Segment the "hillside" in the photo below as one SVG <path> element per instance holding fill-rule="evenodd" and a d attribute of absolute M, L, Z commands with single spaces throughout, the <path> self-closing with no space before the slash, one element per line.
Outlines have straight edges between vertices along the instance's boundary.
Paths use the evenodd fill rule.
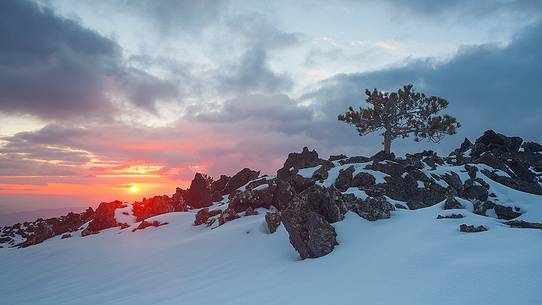
<path fill-rule="evenodd" d="M 398 157 L 381 153 L 371 157 L 331 156 L 327 161 L 305 148 L 301 153 L 291 153 L 275 177 L 260 176 L 258 172 L 246 168 L 232 177 L 222 176 L 216 180 L 201 174 L 196 175 L 189 190 L 177 189 L 172 196 L 158 196 L 130 204 L 117 201 L 101 203 L 97 209 L 2 228 L 0 238 L 4 249 L 0 250 L 1 283 L 0 296 L 8 304 L 361 304 L 541 304 L 542 300 L 538 288 L 542 275 L 542 145 L 488 131 L 473 143 L 467 140 L 447 157 L 441 157 L 430 151 Z"/>

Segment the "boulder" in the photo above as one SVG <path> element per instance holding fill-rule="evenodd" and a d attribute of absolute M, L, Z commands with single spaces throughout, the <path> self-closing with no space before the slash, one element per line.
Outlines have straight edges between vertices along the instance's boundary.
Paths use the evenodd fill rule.
<path fill-rule="evenodd" d="M 343 154 L 338 154 L 340 155 L 330 155 L 329 159 L 327 160 L 332 161 L 342 160 L 347 158 L 347 156 Z"/>
<path fill-rule="evenodd" d="M 208 208 L 204 208 L 200 210 L 199 210 L 196 214 L 194 222 L 194 225 L 200 225 L 208 222 L 209 218 L 221 214 L 222 210 L 211 210 L 211 212 Z"/>
<path fill-rule="evenodd" d="M 227 184 L 231 178 L 232 177 L 230 177 L 226 175 L 221 175 L 219 179 L 215 181 L 212 182 L 210 188 L 211 188 L 211 192 L 215 193 L 216 192 L 222 193 Z"/>
<path fill-rule="evenodd" d="M 211 198 L 211 188 L 212 178 L 206 175 L 200 173 L 196 173 L 191 183 L 190 187 L 184 195 L 184 199 L 187 204 L 188 205 L 193 208 L 200 208 L 210 206 L 212 201 Z"/>
<path fill-rule="evenodd" d="M 248 168 L 244 168 L 229 179 L 224 188 L 222 192 L 222 195 L 226 195 L 255 179 L 259 176 L 260 172 L 258 171 L 254 171 Z"/>
<path fill-rule="evenodd" d="M 487 231 L 487 228 L 482 225 L 478 226 L 463 224 L 461 224 L 459 228 L 461 232 L 470 233 Z"/>
<path fill-rule="evenodd" d="M 277 171 L 277 179 L 288 179 L 291 174 L 291 169 L 299 169 L 303 168 L 314 167 L 321 164 L 322 160 L 318 156 L 318 154 L 315 150 L 309 151 L 307 147 L 304 147 L 301 153 L 290 153 L 287 158 L 282 168 Z"/>
<path fill-rule="evenodd" d="M 358 199 L 356 204 L 351 206 L 352 211 L 353 211 L 363 218 L 371 221 L 375 221 L 381 219 L 386 219 L 391 217 L 391 211 L 395 210 L 394 206 L 388 202 L 383 196 L 378 197 L 369 197 L 364 200 Z"/>
<path fill-rule="evenodd" d="M 494 207 L 495 213 L 499 219 L 511 220 L 512 219 L 519 217 L 523 213 L 519 212 L 519 208 L 513 209 L 512 207 L 499 205 L 500 204 L 494 204 Z"/>
<path fill-rule="evenodd" d="M 295 206 L 300 206 L 302 205 L 324 217 L 327 222 L 332 223 L 342 220 L 347 210 L 346 205 L 340 192 L 334 188 L 325 188 L 318 185 L 314 185 L 293 198 L 292 204 Z"/>
<path fill-rule="evenodd" d="M 509 221 L 504 223 L 510 226 L 510 227 L 517 228 L 538 229 L 542 229 L 542 223 L 536 223 L 528 222 L 521 220 L 512 220 L 514 221 Z"/>
<path fill-rule="evenodd" d="M 370 158 L 371 160 L 377 162 L 385 160 L 395 160 L 395 154 L 393 153 L 385 153 L 384 151 L 380 151 L 374 155 Z"/>
<path fill-rule="evenodd" d="M 279 179 L 275 179 L 273 183 L 274 183 L 275 190 L 273 198 L 273 206 L 280 210 L 286 209 L 290 204 L 296 193 L 293 187 L 289 183 Z"/>
<path fill-rule="evenodd" d="M 351 186 L 353 178 L 353 173 L 355 170 L 354 166 L 351 166 L 345 169 L 341 169 L 337 178 L 335 182 L 335 186 L 338 190 L 343 191 L 345 191 Z"/>
<path fill-rule="evenodd" d="M 525 142 L 523 145 L 524 151 L 528 153 L 533 153 L 542 152 L 542 145 L 538 143 L 532 142 Z"/>
<path fill-rule="evenodd" d="M 465 187 L 462 194 L 462 197 L 469 199 L 475 199 L 481 201 L 486 201 L 488 198 L 488 190 L 484 187 L 480 185 L 471 185 Z"/>
<path fill-rule="evenodd" d="M 371 174 L 364 172 L 360 172 L 354 177 L 353 178 L 350 186 L 353 187 L 367 187 L 374 186 L 376 182 L 376 180 Z"/>
<path fill-rule="evenodd" d="M 483 144 L 487 150 L 492 150 L 496 149 L 508 152 L 517 152 L 519 149 L 523 141 L 521 137 L 508 137 L 498 133 L 496 133 L 492 130 L 487 130 L 481 137 L 476 140 L 475 147 L 477 143 Z"/>
<path fill-rule="evenodd" d="M 457 214 L 453 213 L 455 214 L 444 215 L 440 215 L 440 213 L 437 217 L 437 219 L 460 219 L 465 217 L 461 214 Z"/>
<path fill-rule="evenodd" d="M 137 221 L 141 221 L 150 217 L 162 214 L 187 210 L 187 206 L 182 196 L 180 196 L 176 192 L 171 199 L 168 195 L 159 196 L 155 196 L 148 199 L 144 198 L 141 202 L 133 202 L 132 209 L 133 213 L 136 217 Z"/>
<path fill-rule="evenodd" d="M 289 234 L 289 240 L 292 245 L 300 255 L 302 259 L 311 258 L 317 258 L 329 254 L 334 248 L 338 244 L 336 238 L 336 233 L 334 227 L 327 222 L 322 215 L 310 210 L 306 204 L 299 202 L 300 205 L 291 206 L 281 213 L 282 222 Z"/>
<path fill-rule="evenodd" d="M 119 208 L 126 207 L 122 202 L 117 200 L 112 202 L 102 202 L 95 211 L 95 215 L 93 219 L 89 224 L 87 228 L 81 232 L 82 236 L 99 233 L 99 231 L 109 228 L 119 226 L 115 217 L 115 210 Z"/>
<path fill-rule="evenodd" d="M 167 222 L 163 223 L 157 220 L 155 220 L 151 222 L 144 220 L 138 225 L 138 226 L 131 231 L 134 232 L 138 230 L 142 230 L 147 228 L 150 227 L 157 227 L 168 224 Z"/>
<path fill-rule="evenodd" d="M 267 187 L 262 189 L 258 189 L 258 188 L 237 193 L 231 200 L 229 207 L 238 213 L 244 211 L 249 207 L 253 209 L 260 208 L 270 208 L 273 203 L 275 187 Z"/>
<path fill-rule="evenodd" d="M 228 207 L 228 208 L 223 211 L 220 215 L 218 219 L 219 221 L 219 225 L 221 225 L 225 224 L 225 223 L 236 219 L 240 217 L 239 216 L 234 209 Z"/>
<path fill-rule="evenodd" d="M 274 233 L 280 225 L 281 223 L 281 216 L 279 212 L 267 212 L 265 216 L 265 222 L 266 220 L 267 227 L 270 233 Z"/>
<path fill-rule="evenodd" d="M 444 208 L 445 210 L 452 209 L 462 209 L 464 208 L 462 204 L 454 197 L 452 196 L 448 196 L 444 204 Z"/>

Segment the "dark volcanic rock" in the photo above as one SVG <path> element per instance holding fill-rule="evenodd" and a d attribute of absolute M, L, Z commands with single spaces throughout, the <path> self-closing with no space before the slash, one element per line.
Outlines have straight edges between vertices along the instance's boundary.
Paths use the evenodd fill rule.
<path fill-rule="evenodd" d="M 195 218 L 194 225 L 200 225 L 208 222 L 209 218 L 221 214 L 222 210 L 211 210 L 211 211 L 207 208 L 203 208 L 197 212 Z"/>
<path fill-rule="evenodd" d="M 151 222 L 149 222 L 145 220 L 143 220 L 138 226 L 138 227 L 133 229 L 132 232 L 134 232 L 138 230 L 142 230 L 147 228 L 150 227 L 157 227 L 168 224 L 167 222 L 163 223 L 162 223 L 159 221 L 155 220 Z"/>
<path fill-rule="evenodd" d="M 480 185 L 473 185 L 465 187 L 462 196 L 468 199 L 474 199 L 482 201 L 486 201 L 488 198 L 488 190 L 484 187 Z"/>
<path fill-rule="evenodd" d="M 248 207 L 245 211 L 244 216 L 251 216 L 260 214 L 257 212 L 259 211 L 257 211 L 251 207 Z"/>
<path fill-rule="evenodd" d="M 390 212 L 395 210 L 394 206 L 389 203 L 384 197 L 369 197 L 364 200 L 357 199 L 357 204 L 351 205 L 351 209 L 361 217 L 370 221 L 375 221 L 381 219 L 385 219 L 390 218 Z"/>
<path fill-rule="evenodd" d="M 248 168 L 244 168 L 244 169 L 237 173 L 229 179 L 229 180 L 223 190 L 222 194 L 225 195 L 229 194 L 233 191 L 253 180 L 257 178 L 259 178 L 258 177 L 260 173 L 259 171 L 254 171 Z"/>
<path fill-rule="evenodd" d="M 287 158 L 285 162 L 283 167 L 277 171 L 277 178 L 282 179 L 286 179 L 290 177 L 291 173 L 291 169 L 299 169 L 303 168 L 314 167 L 318 165 L 323 161 L 318 157 L 318 153 L 315 150 L 309 151 L 307 147 L 304 147 L 301 153 L 290 153 Z"/>
<path fill-rule="evenodd" d="M 61 238 L 62 239 L 70 238 L 73 236 L 69 233 L 66 233 L 62 235 Z"/>
<path fill-rule="evenodd" d="M 291 243 L 300 254 L 302 258 L 316 258 L 330 253 L 337 244 L 335 229 L 329 224 L 343 219 L 346 209 L 346 205 L 342 198 L 342 194 L 334 188 L 327 189 L 317 185 L 315 185 L 295 196 L 289 206 L 285 210 L 281 211 L 281 220 L 289 234 Z"/>
<path fill-rule="evenodd" d="M 516 211 L 511 207 L 494 204 L 494 207 L 495 213 L 499 219 L 511 220 L 512 219 L 521 216 L 521 213 L 518 211 Z"/>
<path fill-rule="evenodd" d="M 274 184 L 275 182 L 275 191 L 273 199 L 273 206 L 280 210 L 283 210 L 287 208 L 294 197 L 296 193 L 292 186 L 287 182 L 281 180 L 275 179 Z"/>
<path fill-rule="evenodd" d="M 199 208 L 206 207 L 211 205 L 211 184 L 212 180 L 209 176 L 198 173 L 196 173 L 194 178 L 191 183 L 190 187 L 184 195 L 184 200 L 190 207 L 195 208 Z"/>
<path fill-rule="evenodd" d="M 332 223 L 342 220 L 347 210 L 346 205 L 342 198 L 342 194 L 337 190 L 333 188 L 325 188 L 318 185 L 315 185 L 304 191 L 294 198 L 292 204 L 294 204 L 297 200 L 297 206 L 305 206 L 309 209 L 323 216 L 327 222 Z"/>
<path fill-rule="evenodd" d="M 514 221 L 509 221 L 504 223 L 514 228 L 519 228 L 538 229 L 542 229 L 542 223 L 536 223 L 528 222 L 521 220 L 512 220 Z"/>
<path fill-rule="evenodd" d="M 465 224 L 461 224 L 460 227 L 459 226 L 461 232 L 472 233 L 476 232 L 480 232 L 487 231 L 487 230 L 488 229 L 481 225 L 479 226 L 469 225 Z"/>
<path fill-rule="evenodd" d="M 339 154 L 341 155 L 330 155 L 329 159 L 327 160 L 331 161 L 335 161 L 345 159 L 347 158 L 347 156 L 343 154 Z"/>
<path fill-rule="evenodd" d="M 230 208 L 226 208 L 221 214 L 219 218 L 219 225 L 221 225 L 225 224 L 225 223 L 236 219 L 240 217 L 239 216 L 234 209 Z"/>
<path fill-rule="evenodd" d="M 211 192 L 223 192 L 224 189 L 229 181 L 232 178 L 226 175 L 221 175 L 219 179 L 211 183 Z"/>
<path fill-rule="evenodd" d="M 527 142 L 523 144 L 523 149 L 524 147 L 525 152 L 531 153 L 542 152 L 542 145 L 538 143 L 532 142 Z"/>
<path fill-rule="evenodd" d="M 144 198 L 141 202 L 133 202 L 132 209 L 133 213 L 136 217 L 137 221 L 141 221 L 150 217 L 162 214 L 187 210 L 187 206 L 182 196 L 181 197 L 177 191 L 171 199 L 168 195 L 159 196 L 155 196 L 148 199 Z"/>
<path fill-rule="evenodd" d="M 437 219 L 460 219 L 465 217 L 461 214 L 457 214 L 441 215 L 439 214 L 437 217 Z"/>
<path fill-rule="evenodd" d="M 450 209 L 462 209 L 464 208 L 460 202 L 454 197 L 451 196 L 447 198 L 445 202 L 444 207 L 445 210 Z"/>
<path fill-rule="evenodd" d="M 487 130 L 481 137 L 476 140 L 475 145 L 478 143 L 484 144 L 489 150 L 496 149 L 511 152 L 517 152 L 519 149 L 523 141 L 521 137 L 508 137 L 498 133 L 496 133 L 492 130 Z"/>
<path fill-rule="evenodd" d="M 0 243 L 7 243 L 12 246 L 27 247 L 40 243 L 50 238 L 58 235 L 76 231 L 85 223 L 89 221 L 94 217 L 94 213 L 93 209 L 89 207 L 84 213 L 73 213 L 71 212 L 64 216 L 43 220 L 41 218 L 33 222 L 25 222 L 24 227 L 19 223 L 12 226 L 4 227 L 0 230 L 1 236 Z M 17 234 L 26 240 L 25 241 L 16 245 L 14 238 L 15 234 Z"/>
<path fill-rule="evenodd" d="M 335 186 L 338 190 L 343 191 L 345 191 L 351 186 L 353 178 L 353 173 L 355 170 L 354 166 L 351 166 L 346 169 L 342 170 L 340 170 L 339 174 L 335 182 Z"/>
<path fill-rule="evenodd" d="M 383 151 L 379 151 L 379 152 L 372 156 L 370 159 L 377 162 L 379 161 L 388 160 L 395 160 L 395 155 L 394 153 L 390 153 L 388 154 Z"/>
<path fill-rule="evenodd" d="M 274 233 L 280 225 L 281 223 L 281 217 L 279 212 L 267 212 L 265 216 L 265 220 L 267 224 L 267 227 L 270 233 Z"/>
<path fill-rule="evenodd" d="M 245 210 L 250 207 L 253 209 L 260 208 L 269 208 L 272 206 L 274 197 L 273 188 L 267 187 L 263 189 L 256 189 L 248 190 L 244 192 L 240 192 L 235 195 L 228 206 L 236 212 L 241 212 Z"/>
<path fill-rule="evenodd" d="M 121 202 L 117 200 L 112 202 L 102 202 L 95 211 L 95 215 L 93 220 L 89 224 L 87 228 L 81 232 L 81 236 L 86 236 L 91 234 L 95 234 L 102 230 L 109 228 L 119 226 L 115 218 L 115 210 L 127 206 Z"/>
<path fill-rule="evenodd" d="M 284 225 L 289 234 L 289 239 L 291 244 L 298 252 L 303 259 L 308 258 L 317 258 L 329 254 L 337 244 L 335 229 L 319 214 L 310 210 L 305 204 L 300 202 L 301 205 L 291 206 L 281 213 L 281 218 Z"/>
<path fill-rule="evenodd" d="M 367 187 L 374 186 L 376 182 L 376 179 L 371 175 L 365 172 L 360 172 L 354 177 L 353 178 L 351 183 L 351 187 Z"/>

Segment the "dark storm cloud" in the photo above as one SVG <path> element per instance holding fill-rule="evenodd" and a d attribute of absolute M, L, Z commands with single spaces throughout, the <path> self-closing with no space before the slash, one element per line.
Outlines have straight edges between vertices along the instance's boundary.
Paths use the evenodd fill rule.
<path fill-rule="evenodd" d="M 215 78 L 218 83 L 218 87 L 222 90 L 243 94 L 249 93 L 268 92 L 278 92 L 290 89 L 294 83 L 289 76 L 285 74 L 280 74 L 271 70 L 268 64 L 268 52 L 264 49 L 257 46 L 246 51 L 234 64 L 226 65 L 219 69 L 225 72 L 219 72 Z"/>
<path fill-rule="evenodd" d="M 168 82 L 160 80 L 144 72 L 128 68 L 123 63 L 121 49 L 114 41 L 95 32 L 84 28 L 72 21 L 56 16 L 52 10 L 27 1 L 0 0 L 0 111 L 7 113 L 27 113 L 46 118 L 68 118 L 72 116 L 110 116 L 113 110 L 107 92 L 114 91 L 129 99 L 135 104 L 150 110 L 157 98 L 172 98 L 177 93 Z"/>
<path fill-rule="evenodd" d="M 355 129 L 349 129 L 351 137 L 346 136 L 347 126 L 336 121 L 336 115 L 343 112 L 351 105 L 362 105 L 364 100 L 363 89 L 368 88 L 378 88 L 382 90 L 395 90 L 405 84 L 414 83 L 415 87 L 428 94 L 441 96 L 449 100 L 451 106 L 446 110 L 464 124 L 458 135 L 448 138 L 441 146 L 433 147 L 445 152 L 460 142 L 464 136 L 474 139 L 487 129 L 492 128 L 497 131 L 512 135 L 519 135 L 531 140 L 542 140 L 542 101 L 538 93 L 542 85 L 540 53 L 542 55 L 542 26 L 538 25 L 526 30 L 507 46 L 486 45 L 464 48 L 449 62 L 437 65 L 430 60 L 411 62 L 402 67 L 367 73 L 340 75 L 323 82 L 320 89 L 306 94 L 302 99 L 312 100 L 327 118 L 317 128 L 310 130 L 313 138 L 330 139 L 331 134 L 345 138 L 335 140 L 344 143 L 356 143 Z M 420 149 L 419 145 L 409 141 L 395 147 L 397 151 L 404 152 L 410 149 Z M 362 145 L 378 146 L 379 140 L 377 136 L 357 140 Z"/>
<path fill-rule="evenodd" d="M 446 0 L 442 1 L 426 0 L 415 0 L 411 1 L 393 0 L 384 0 L 394 7 L 405 12 L 440 18 L 444 15 L 458 13 L 461 18 L 486 17 L 498 13 L 505 13 L 510 14 L 540 12 L 542 11 L 542 3 L 538 0 L 479 0 L 475 1 L 467 0 Z"/>
<path fill-rule="evenodd" d="M 274 93 L 288 91 L 293 85 L 293 81 L 288 74 L 274 72 L 269 65 L 269 58 L 270 52 L 287 48 L 297 45 L 303 41 L 303 35 L 299 33 L 290 33 L 281 30 L 264 16 L 255 13 L 238 16 L 227 21 L 227 26 L 234 36 L 238 36 L 244 39 L 244 50 L 241 56 L 232 63 L 221 66 L 215 77 L 218 89 L 240 94 L 255 93 Z"/>
<path fill-rule="evenodd" d="M 252 95 L 240 96 L 226 101 L 219 107 L 218 111 L 202 113 L 196 116 L 195 119 L 204 122 L 225 125 L 223 124 L 239 125 L 239 129 L 244 129 L 250 125 L 252 129 L 256 129 L 270 131 L 277 131 L 286 134 L 294 134 L 304 132 L 307 125 L 311 124 L 314 116 L 313 109 L 300 105 L 285 94 L 266 95 L 256 94 Z"/>
<path fill-rule="evenodd" d="M 161 0 L 157 1 L 139 0 L 114 0 L 98 4 L 101 5 L 111 6 L 118 10 L 139 15 L 146 19 L 148 19 L 164 33 L 175 33 L 181 30 L 185 33 L 189 32 L 199 34 L 204 27 L 210 24 L 217 23 L 221 20 L 223 11 L 227 5 L 227 1 L 221 0 L 200 0 L 196 1 L 188 0 Z"/>

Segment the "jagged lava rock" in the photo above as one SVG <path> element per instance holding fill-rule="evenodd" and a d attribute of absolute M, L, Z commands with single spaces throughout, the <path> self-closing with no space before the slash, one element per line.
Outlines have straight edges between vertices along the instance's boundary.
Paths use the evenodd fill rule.
<path fill-rule="evenodd" d="M 196 173 L 191 183 L 190 187 L 184 195 L 184 200 L 190 207 L 195 208 L 199 208 L 206 207 L 211 205 L 211 185 L 212 179 L 206 175 L 200 173 Z"/>
<path fill-rule="evenodd" d="M 279 212 L 267 212 L 265 216 L 265 219 L 267 226 L 269 232 L 272 233 L 276 232 L 277 228 L 280 226 L 281 222 L 281 217 Z"/>
<path fill-rule="evenodd" d="M 81 236 L 86 236 L 91 234 L 95 234 L 102 230 L 109 228 L 114 227 L 119 225 L 115 217 L 115 210 L 126 206 L 122 202 L 117 200 L 118 201 L 106 202 L 102 202 L 95 211 L 95 215 L 93 219 L 89 224 L 87 228 L 81 232 Z"/>
<path fill-rule="evenodd" d="M 253 180 L 259 177 L 260 172 L 252 170 L 248 168 L 244 168 L 229 179 L 228 180 L 222 192 L 223 195 L 227 195 L 244 185 Z"/>

